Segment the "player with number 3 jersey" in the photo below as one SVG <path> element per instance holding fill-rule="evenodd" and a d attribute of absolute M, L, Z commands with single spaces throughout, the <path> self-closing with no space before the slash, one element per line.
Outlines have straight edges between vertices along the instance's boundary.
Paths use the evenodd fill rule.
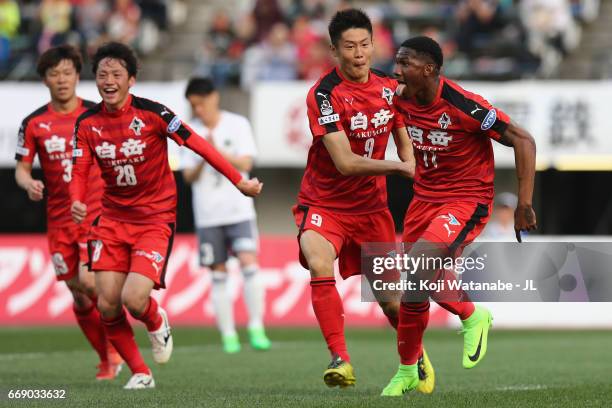
<path fill-rule="evenodd" d="M 88 216 L 80 226 L 72 221 L 70 211 L 69 183 L 72 178 L 72 157 L 73 153 L 72 134 L 77 117 L 95 104 L 81 99 L 75 94 L 82 64 L 81 55 L 71 46 L 59 46 L 48 50 L 39 57 L 37 71 L 50 91 L 51 101 L 24 118 L 19 132 L 16 153 L 16 182 L 26 191 L 31 200 L 40 201 L 46 194 L 47 202 L 47 234 L 49 249 L 57 280 L 65 282 L 74 297 L 73 311 L 81 329 L 100 358 L 96 378 L 101 381 L 115 378 L 121 368 L 121 360 L 106 338 L 100 317 L 95 306 L 96 296 L 94 277 L 87 269 L 87 236 L 92 220 L 100 214 L 100 200 L 103 190 L 103 185 L 98 167 L 93 167 L 88 179 L 88 194 L 85 201 L 90 209 Z M 37 155 L 43 172 L 44 182 L 32 178 L 32 166 Z"/>

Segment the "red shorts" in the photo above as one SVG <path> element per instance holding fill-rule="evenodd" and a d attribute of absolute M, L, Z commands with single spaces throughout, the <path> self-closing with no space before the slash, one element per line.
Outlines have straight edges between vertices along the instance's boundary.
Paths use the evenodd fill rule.
<path fill-rule="evenodd" d="M 57 280 L 62 281 L 69 280 L 78 275 L 79 267 L 79 262 L 88 263 L 87 252 L 87 226 L 75 224 L 65 226 L 49 228 L 47 232 L 48 245 Z"/>
<path fill-rule="evenodd" d="M 91 271 L 110 271 L 126 273 L 137 273 L 147 277 L 153 281 L 156 289 L 165 288 L 164 277 L 172 246 L 174 234 L 174 224 L 138 224 L 121 222 L 100 216 L 93 224 L 90 231 L 88 245 Z"/>
<path fill-rule="evenodd" d="M 395 242 L 395 228 L 393 219 L 388 209 L 366 214 L 355 215 L 335 212 L 311 206 L 297 205 L 292 208 L 296 224 L 299 228 L 298 243 L 302 233 L 307 230 L 314 230 L 327 239 L 334 247 L 339 260 L 339 272 L 343 279 L 361 274 L 361 244 L 371 242 Z M 302 266 L 308 270 L 308 264 L 300 249 L 299 258 Z"/>
<path fill-rule="evenodd" d="M 492 202 L 486 203 L 481 203 L 461 201 L 453 202 L 429 202 L 413 199 L 410 204 L 404 220 L 403 242 L 413 243 L 422 238 L 428 241 L 447 244 L 453 254 L 459 255 L 465 246 L 469 245 L 482 231 L 489 219 L 492 209 Z"/>

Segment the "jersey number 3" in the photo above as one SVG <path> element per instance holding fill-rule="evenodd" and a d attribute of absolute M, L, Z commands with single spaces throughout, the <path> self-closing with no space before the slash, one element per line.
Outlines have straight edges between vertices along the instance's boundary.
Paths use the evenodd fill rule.
<path fill-rule="evenodd" d="M 117 173 L 117 186 L 133 186 L 137 184 L 137 181 L 134 168 L 131 164 L 120 166 L 115 166 L 114 169 Z"/>

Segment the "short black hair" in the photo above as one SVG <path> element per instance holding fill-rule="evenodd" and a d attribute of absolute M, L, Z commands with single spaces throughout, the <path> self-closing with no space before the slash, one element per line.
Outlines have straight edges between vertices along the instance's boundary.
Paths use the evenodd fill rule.
<path fill-rule="evenodd" d="M 331 42 L 335 46 L 341 38 L 342 33 L 351 28 L 358 28 L 365 29 L 372 35 L 373 31 L 372 28 L 372 24 L 369 17 L 362 11 L 357 9 L 349 9 L 345 10 L 339 11 L 332 17 L 328 27 L 328 30 Z"/>
<path fill-rule="evenodd" d="M 213 82 L 210 78 L 206 77 L 194 77 L 189 80 L 186 88 L 185 93 L 186 98 L 192 95 L 197 95 L 206 96 L 214 92 L 216 89 Z"/>
<path fill-rule="evenodd" d="M 63 60 L 71 60 L 78 74 L 80 73 L 82 68 L 82 57 L 79 51 L 74 47 L 70 45 L 61 45 L 49 49 L 42 54 L 38 59 L 36 71 L 41 78 L 44 78 L 48 69 L 53 68 L 59 64 Z"/>
<path fill-rule="evenodd" d="M 403 42 L 400 47 L 405 48 L 411 49 L 417 52 L 418 54 L 427 56 L 431 58 L 433 62 L 437 65 L 438 70 L 442 67 L 443 63 L 443 55 L 442 50 L 440 46 L 436 41 L 429 37 L 425 36 L 418 36 L 409 39 Z"/>
<path fill-rule="evenodd" d="M 136 77 L 138 70 L 138 59 L 133 49 L 125 44 L 117 42 L 109 42 L 98 48 L 92 58 L 92 73 L 96 74 L 100 61 L 106 58 L 116 59 L 117 60 L 122 61 L 122 64 L 128 72 L 129 76 Z"/>

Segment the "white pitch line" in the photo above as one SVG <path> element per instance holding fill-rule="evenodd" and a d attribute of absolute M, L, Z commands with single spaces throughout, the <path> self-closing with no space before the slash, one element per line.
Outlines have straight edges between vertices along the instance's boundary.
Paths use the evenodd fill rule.
<path fill-rule="evenodd" d="M 498 391 L 520 391 L 539 390 L 548 389 L 549 387 L 545 385 L 539 384 L 532 384 L 530 385 L 517 385 L 498 387 L 495 389 Z"/>

